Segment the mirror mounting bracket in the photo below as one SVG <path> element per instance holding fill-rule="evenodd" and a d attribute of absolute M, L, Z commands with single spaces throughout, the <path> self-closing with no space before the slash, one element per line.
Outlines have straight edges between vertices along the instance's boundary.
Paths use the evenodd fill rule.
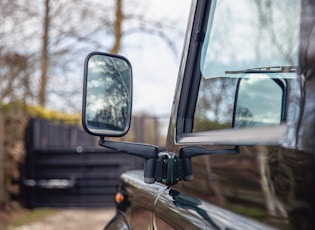
<path fill-rule="evenodd" d="M 177 157 L 174 152 L 161 152 L 158 159 L 156 163 L 156 170 L 155 174 L 156 178 L 156 181 L 162 182 L 164 184 L 169 185 L 173 185 L 178 183 L 179 181 L 184 179 L 184 173 L 183 169 L 182 160 Z"/>
<path fill-rule="evenodd" d="M 100 146 L 108 148 L 122 152 L 145 159 L 144 172 L 144 182 L 149 183 L 153 183 L 157 181 L 167 185 L 172 185 L 176 184 L 181 180 L 189 181 L 193 180 L 193 176 L 191 160 L 192 157 L 201 155 L 218 154 L 235 154 L 239 153 L 239 147 L 237 146 L 233 149 L 228 149 L 210 150 L 202 147 L 194 146 L 188 146 L 181 148 L 178 156 L 172 152 L 159 152 L 159 148 L 156 146 L 142 143 L 122 142 L 113 141 L 105 140 L 104 137 L 100 137 L 99 144 Z"/>

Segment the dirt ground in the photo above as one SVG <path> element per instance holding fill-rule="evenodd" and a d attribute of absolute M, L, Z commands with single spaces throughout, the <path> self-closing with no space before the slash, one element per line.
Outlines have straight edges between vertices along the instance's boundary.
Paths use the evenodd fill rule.
<path fill-rule="evenodd" d="M 106 224 L 111 220 L 115 213 L 115 209 L 113 208 L 86 209 L 80 209 L 76 208 L 74 209 L 63 209 L 52 215 L 47 217 L 42 220 L 38 221 L 25 225 L 17 227 L 9 227 L 8 230 L 54 230 L 58 229 L 63 230 L 75 230 L 79 229 L 86 230 L 84 229 L 91 230 L 99 230 L 103 229 Z"/>

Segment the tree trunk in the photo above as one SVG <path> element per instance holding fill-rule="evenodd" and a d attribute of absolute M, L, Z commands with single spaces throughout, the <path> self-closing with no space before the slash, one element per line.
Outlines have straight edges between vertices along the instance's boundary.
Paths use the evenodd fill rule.
<path fill-rule="evenodd" d="M 48 62 L 49 61 L 48 54 L 48 49 L 49 35 L 50 15 L 49 16 L 50 7 L 49 2 L 50 4 L 50 0 L 45 0 L 45 12 L 44 16 L 43 33 L 42 41 L 41 60 L 41 72 L 40 85 L 38 98 L 39 100 L 39 104 L 44 107 L 46 100 L 46 90 L 47 82 Z"/>
<path fill-rule="evenodd" d="M 111 53 L 117 54 L 120 48 L 120 45 L 122 33 L 122 27 L 121 29 L 123 19 L 122 6 L 122 0 L 116 0 L 116 7 L 115 22 L 114 26 L 115 26 L 114 30 L 115 36 L 115 42 L 113 48 L 111 49 Z"/>
<path fill-rule="evenodd" d="M 0 210 L 3 208 L 8 201 L 8 195 L 5 184 L 5 180 L 4 165 L 4 160 L 5 158 L 4 153 L 5 155 L 4 146 L 4 133 L 3 135 L 4 127 L 4 120 L 2 115 L 0 115 L 0 130 L 1 128 L 2 132 L 0 132 Z"/>

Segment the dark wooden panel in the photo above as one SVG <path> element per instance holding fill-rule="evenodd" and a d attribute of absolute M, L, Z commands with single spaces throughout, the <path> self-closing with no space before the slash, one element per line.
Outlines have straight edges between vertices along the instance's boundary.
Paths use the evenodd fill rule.
<path fill-rule="evenodd" d="M 27 153 L 21 171 L 21 193 L 22 203 L 27 207 L 41 207 L 45 206 L 58 207 L 100 207 L 114 205 L 113 200 L 116 185 L 119 175 L 125 171 L 134 169 L 141 168 L 141 159 L 139 167 L 139 159 L 133 156 L 96 146 L 95 138 L 89 135 L 85 134 L 81 128 L 76 126 L 67 126 L 63 124 L 50 123 L 42 120 L 32 119 L 29 124 L 27 132 Z"/>

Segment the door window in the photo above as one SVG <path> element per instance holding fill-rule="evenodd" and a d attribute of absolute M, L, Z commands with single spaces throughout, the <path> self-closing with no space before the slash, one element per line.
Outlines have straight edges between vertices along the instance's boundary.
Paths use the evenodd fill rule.
<path fill-rule="evenodd" d="M 193 132 L 232 128 L 240 128 L 252 126 L 263 126 L 276 125 L 285 122 L 287 86 L 289 80 L 297 78 L 298 55 L 300 32 L 300 18 L 301 10 L 300 1 L 282 0 L 264 0 L 260 1 L 244 0 L 237 1 L 237 5 L 233 0 L 212 1 L 205 39 L 201 51 L 200 65 L 201 79 L 193 123 Z"/>

